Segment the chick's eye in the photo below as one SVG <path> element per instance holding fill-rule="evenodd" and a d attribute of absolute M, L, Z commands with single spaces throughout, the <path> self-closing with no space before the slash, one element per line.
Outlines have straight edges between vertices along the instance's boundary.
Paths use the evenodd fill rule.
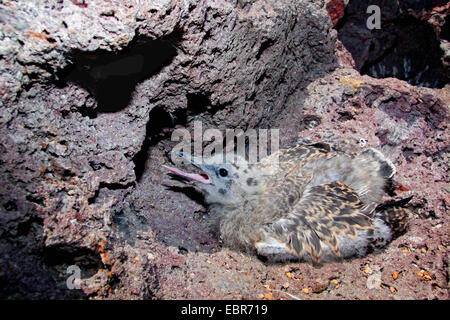
<path fill-rule="evenodd" d="M 222 168 L 220 168 L 219 171 L 219 175 L 222 177 L 226 177 L 228 175 L 228 171 L 226 169 Z"/>

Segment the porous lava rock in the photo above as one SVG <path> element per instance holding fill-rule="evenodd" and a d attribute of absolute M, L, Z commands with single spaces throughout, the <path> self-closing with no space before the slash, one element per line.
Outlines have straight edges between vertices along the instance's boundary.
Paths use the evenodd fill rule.
<path fill-rule="evenodd" d="M 0 11 L 0 297 L 11 299 L 89 298 L 94 299 L 253 299 L 264 298 L 269 289 L 272 297 L 280 299 L 429 298 L 448 298 L 448 141 L 448 107 L 450 98 L 448 85 L 440 89 L 420 88 L 398 79 L 375 79 L 354 69 L 356 59 L 338 38 L 325 1 L 303 0 L 233 0 L 195 1 L 187 0 L 129 1 L 22 0 L 1 2 Z M 336 147 L 353 149 L 375 147 L 385 152 L 398 168 L 398 179 L 405 187 L 399 198 L 412 196 L 410 229 L 382 252 L 340 263 L 327 264 L 320 267 L 300 263 L 268 264 L 255 257 L 224 248 L 205 222 L 206 209 L 197 193 L 170 178 L 160 166 L 169 162 L 168 154 L 177 142 L 170 139 L 174 129 L 193 130 L 195 121 L 201 121 L 203 128 L 275 128 L 280 129 L 280 146 L 287 146 L 304 139 L 335 141 Z M 81 270 L 81 279 L 69 287 L 71 265 Z M 382 274 L 379 286 L 366 286 L 371 272 Z"/>

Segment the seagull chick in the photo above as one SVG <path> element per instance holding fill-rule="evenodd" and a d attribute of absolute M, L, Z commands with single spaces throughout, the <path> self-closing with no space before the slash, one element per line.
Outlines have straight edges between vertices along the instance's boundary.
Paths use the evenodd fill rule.
<path fill-rule="evenodd" d="M 232 248 L 255 253 L 272 261 L 302 260 L 316 263 L 366 255 L 370 248 L 379 248 L 385 246 L 397 234 L 405 231 L 408 212 L 399 205 L 379 206 L 385 193 L 386 187 L 396 171 L 394 165 L 380 152 L 374 149 L 369 149 L 357 155 L 351 155 L 333 150 L 325 143 L 301 144 L 291 148 L 283 149 L 253 164 L 233 153 L 218 154 L 206 159 L 180 153 L 183 158 L 202 171 L 200 174 L 188 173 L 169 166 L 163 166 L 176 175 L 192 182 L 204 194 L 209 210 L 211 224 L 219 234 L 224 244 Z"/>

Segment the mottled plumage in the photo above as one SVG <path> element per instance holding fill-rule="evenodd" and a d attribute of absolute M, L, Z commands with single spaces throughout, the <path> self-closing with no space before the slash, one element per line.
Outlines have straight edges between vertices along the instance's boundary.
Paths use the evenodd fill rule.
<path fill-rule="evenodd" d="M 393 203 L 380 206 L 386 185 L 395 173 L 395 166 L 377 150 L 369 149 L 359 154 L 346 154 L 333 150 L 327 143 L 302 144 L 286 149 L 282 149 L 254 164 L 247 163 L 244 159 L 237 157 L 233 154 L 218 155 L 203 160 L 186 154 L 183 157 L 202 170 L 202 174 L 189 174 L 175 168 L 165 167 L 172 172 L 189 180 L 196 182 L 196 186 L 204 193 L 209 208 L 211 224 L 218 232 L 224 243 L 233 248 L 255 253 L 276 261 L 295 259 L 316 262 L 327 261 L 365 255 L 371 247 L 376 248 L 386 245 L 396 233 L 405 230 L 407 213 L 402 207 L 403 203 Z"/>

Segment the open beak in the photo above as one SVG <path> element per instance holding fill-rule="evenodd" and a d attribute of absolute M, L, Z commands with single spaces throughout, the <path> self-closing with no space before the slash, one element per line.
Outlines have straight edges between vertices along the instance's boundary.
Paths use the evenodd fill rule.
<path fill-rule="evenodd" d="M 178 155 L 188 161 L 193 165 L 198 168 L 202 170 L 202 173 L 199 174 L 195 173 L 188 173 L 178 169 L 169 166 L 163 165 L 164 168 L 179 176 L 183 177 L 187 179 L 191 180 L 205 184 L 212 184 L 212 181 L 208 175 L 202 169 L 200 164 L 201 160 L 196 157 L 190 155 L 186 155 L 179 151 Z"/>

